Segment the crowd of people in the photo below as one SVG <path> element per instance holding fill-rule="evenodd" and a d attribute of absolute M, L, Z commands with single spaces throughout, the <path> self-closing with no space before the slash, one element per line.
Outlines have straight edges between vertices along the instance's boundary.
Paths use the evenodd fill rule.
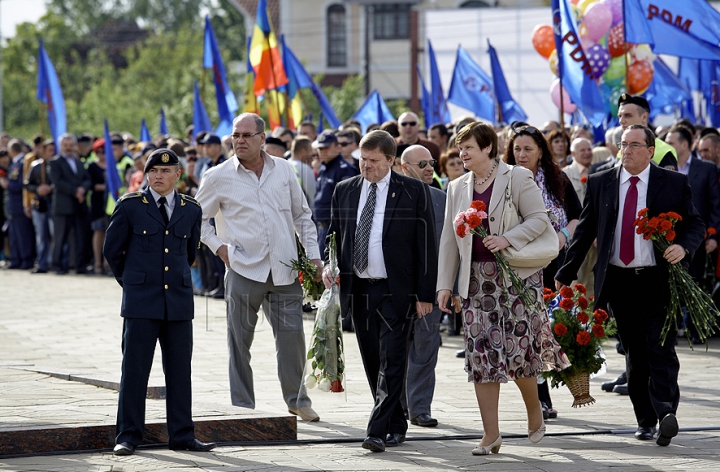
<path fill-rule="evenodd" d="M 319 420 L 302 381 L 306 349 L 302 326 L 303 298 L 297 275 L 287 265 L 301 244 L 327 286 L 337 283 L 324 268 L 328 235 L 336 235 L 343 330 L 355 333 L 374 402 L 363 447 L 378 452 L 403 443 L 409 421 L 424 428 L 438 425 L 431 411 L 441 327 L 447 326 L 449 335 L 464 335 L 463 357 L 470 382 L 474 382 L 485 432 L 473 455 L 497 454 L 502 443 L 498 425 L 499 384 L 512 380 L 519 386 L 526 404 L 529 441 L 538 443 L 546 432 L 545 419 L 557 417 L 546 382 L 537 381 L 542 369 L 561 369 L 570 364 L 551 334 L 547 314 L 525 304 L 516 293 L 506 297 L 505 280 L 498 271 L 493 254 L 511 246 L 519 250 L 539 235 L 548 216 L 558 241 L 558 256 L 548 266 L 518 269 L 528 288 L 541 299 L 542 290 L 581 282 L 619 321 L 619 350 L 626 355 L 628 372 L 608 385 L 618 393 L 629 393 L 638 422 L 638 437 L 666 445 L 677 432 L 677 360 L 672 343 L 655 346 L 668 301 L 658 295 L 653 306 L 634 307 L 625 291 L 639 283 L 655 293 L 667 284 L 665 265 L 687 261 L 692 277 L 713 291 L 718 243 L 715 228 L 720 228 L 720 132 L 681 120 L 668 127 L 650 128 L 648 101 L 625 94 L 619 99 L 618 124 L 599 141 L 588 126 L 566 128 L 552 120 L 540 126 L 520 122 L 494 127 L 470 117 L 421 129 L 419 116 L 409 110 L 394 120 L 366 127 L 350 119 L 338 129 L 318 132 L 313 122 L 301 122 L 296 131 L 280 128 L 268 132 L 259 116 L 244 113 L 235 119 L 231 136 L 188 130 L 185 137 L 158 136 L 151 142 L 137 142 L 131 134 L 111 134 L 113 158 L 105 160 L 105 141 L 86 134 L 60 136 L 58 144 L 39 135 L 29 143 L 0 134 L 1 255 L 7 268 L 41 273 L 114 275 L 124 289 L 123 316 L 132 318 L 130 299 L 139 297 L 125 267 L 130 254 L 117 238 L 137 246 L 138 255 L 151 250 L 157 223 L 169 229 L 186 204 L 202 209 L 200 228 L 174 229 L 181 246 L 202 241 L 196 249 L 174 249 L 172 254 L 188 257 L 189 274 L 177 273 L 188 291 L 227 301 L 230 390 L 234 406 L 255 408 L 250 351 L 260 306 L 273 327 L 278 355 L 278 376 L 288 411 L 307 421 Z M 625 221 L 643 207 L 682 214 L 678 240 L 665 254 L 655 253 L 637 234 L 626 241 Z M 460 238 L 453 225 L 456 214 L 469 208 L 471 201 L 482 201 L 487 209 L 487 238 Z M 131 432 L 122 429 L 119 413 L 116 454 L 131 454 L 142 439 L 142 425 L 125 404 L 123 424 L 132 424 Z M 498 202 L 510 183 L 521 223 L 499 234 L 502 207 Z M 128 227 L 108 197 L 107 171 L 118 172 L 122 186 L 117 207 L 135 214 Z M 201 451 L 212 447 L 194 439 L 185 420 L 178 447 Z M 154 221 L 135 213 L 150 201 L 159 209 Z M 654 328 L 650 336 L 636 336 L 638 322 Z M 168 303 L 158 311 L 166 323 L 174 320 Z M 128 371 L 123 366 L 123 379 L 148 374 Z M 636 311 L 646 312 L 641 321 L 632 317 Z M 132 239 L 132 230 L 147 239 Z"/>

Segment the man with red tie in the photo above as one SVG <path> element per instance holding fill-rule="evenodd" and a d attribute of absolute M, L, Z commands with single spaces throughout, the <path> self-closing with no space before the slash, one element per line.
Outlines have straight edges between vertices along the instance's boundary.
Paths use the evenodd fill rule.
<path fill-rule="evenodd" d="M 674 346 L 675 331 L 670 331 L 663 346 L 660 335 L 667 313 L 669 302 L 669 264 L 688 264 L 704 237 L 704 225 L 693 204 L 691 190 L 686 176 L 651 163 L 655 141 L 654 132 L 641 125 L 631 125 L 623 133 L 620 147 L 622 165 L 590 176 L 583 210 L 563 267 L 556 274 L 556 288 L 570 285 L 593 242 L 597 238 L 598 258 L 595 270 L 596 308 L 610 308 L 617 321 L 619 335 L 625 350 L 629 392 L 638 425 L 635 437 L 641 440 L 655 439 L 658 445 L 667 446 L 678 431 L 676 413 L 680 395 L 678 384 L 679 363 Z M 677 235 L 672 245 L 663 253 L 635 232 L 634 222 L 639 210 L 647 207 L 649 218 L 671 210 L 683 216 L 674 229 Z"/>

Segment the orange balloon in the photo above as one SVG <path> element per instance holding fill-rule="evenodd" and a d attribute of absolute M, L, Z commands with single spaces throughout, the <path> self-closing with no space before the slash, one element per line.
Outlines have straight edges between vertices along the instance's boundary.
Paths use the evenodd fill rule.
<path fill-rule="evenodd" d="M 608 51 L 613 58 L 622 56 L 630 48 L 624 41 L 623 23 L 619 23 L 619 24 L 612 28 L 608 36 Z"/>
<path fill-rule="evenodd" d="M 532 34 L 532 43 L 537 52 L 544 58 L 548 59 L 551 53 L 555 50 L 555 46 L 553 28 L 549 25 L 542 24 L 535 27 Z"/>
<path fill-rule="evenodd" d="M 644 93 L 647 89 L 652 81 L 654 73 L 651 63 L 647 60 L 639 60 L 641 61 L 636 61 L 629 65 L 628 70 L 628 93 L 632 95 L 636 95 Z"/>

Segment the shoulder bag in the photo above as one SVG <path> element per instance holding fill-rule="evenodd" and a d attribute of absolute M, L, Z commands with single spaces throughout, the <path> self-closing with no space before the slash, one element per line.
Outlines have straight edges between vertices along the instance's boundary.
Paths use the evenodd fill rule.
<path fill-rule="evenodd" d="M 559 252 L 557 235 L 552 226 L 547 213 L 545 218 L 546 226 L 544 231 L 533 240 L 529 242 L 520 250 L 515 249 L 511 246 L 500 251 L 511 267 L 526 268 L 544 268 L 558 256 Z M 519 213 L 512 199 L 511 187 L 512 183 L 512 170 L 514 166 L 508 166 L 511 168 L 509 181 L 505 191 L 505 196 L 499 234 L 501 235 L 524 221 Z"/>

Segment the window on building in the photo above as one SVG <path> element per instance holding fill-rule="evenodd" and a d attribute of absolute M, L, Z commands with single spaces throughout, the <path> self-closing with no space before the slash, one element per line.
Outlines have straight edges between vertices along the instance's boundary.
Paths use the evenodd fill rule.
<path fill-rule="evenodd" d="M 333 4 L 328 7 L 327 14 L 327 63 L 328 67 L 347 67 L 347 42 L 346 19 L 346 11 L 344 5 Z"/>
<path fill-rule="evenodd" d="M 411 5 L 407 4 L 375 4 L 373 7 L 373 37 L 375 40 L 394 39 L 408 39 L 410 34 L 410 11 Z"/>

